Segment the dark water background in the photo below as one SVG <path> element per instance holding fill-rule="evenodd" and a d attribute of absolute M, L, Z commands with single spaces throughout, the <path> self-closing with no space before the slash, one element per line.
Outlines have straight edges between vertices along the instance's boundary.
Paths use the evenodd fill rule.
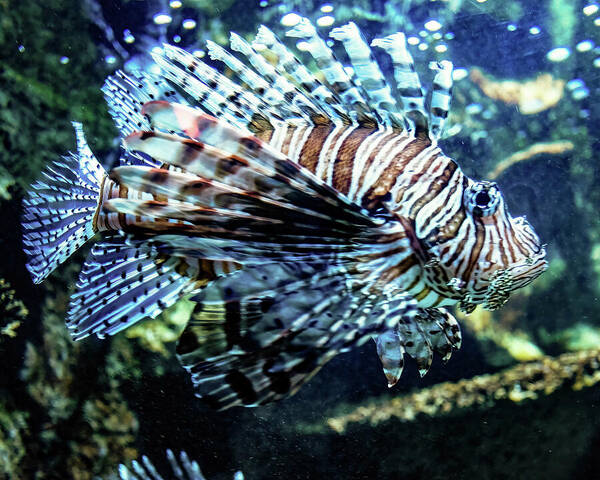
<path fill-rule="evenodd" d="M 62 321 L 86 248 L 39 286 L 33 286 L 24 266 L 19 223 L 24 190 L 46 163 L 75 147 L 70 120 L 83 122 L 92 148 L 107 167 L 114 161 L 118 141 L 99 90 L 106 75 L 123 66 L 147 65 L 146 50 L 178 36 L 183 47 L 200 50 L 207 37 L 224 43 L 230 30 L 250 36 L 262 22 L 281 34 L 280 18 L 293 11 L 315 20 L 323 15 L 320 2 L 224 0 L 217 9 L 210 1 L 184 1 L 181 8 L 171 8 L 166 2 L 49 0 L 45 2 L 0 0 L 0 279 L 0 329 L 19 321 L 15 337 L 0 333 L 0 474 L 7 478 L 94 478 L 108 475 L 143 452 L 164 468 L 164 449 L 185 450 L 200 463 L 207 478 L 229 478 L 240 468 L 249 480 L 277 478 L 410 479 L 511 478 L 580 479 L 597 478 L 600 448 L 599 391 L 594 379 L 600 370 L 598 361 L 581 366 L 591 386 L 574 390 L 575 376 L 565 373 L 565 383 L 550 394 L 518 402 L 508 399 L 494 400 L 494 392 L 481 392 L 486 402 L 466 409 L 451 405 L 446 413 L 416 415 L 416 420 L 350 424 L 345 433 L 336 433 L 325 424 L 329 417 L 349 412 L 373 398 L 384 400 L 438 384 L 508 369 L 529 358 L 515 346 L 514 338 L 525 339 L 540 350 L 533 362 L 575 351 L 593 354 L 599 345 L 600 250 L 598 141 L 600 65 L 600 10 L 594 13 L 589 1 L 380 1 L 331 2 L 336 26 L 354 19 L 368 39 L 402 30 L 426 43 L 427 50 L 411 49 L 427 86 L 427 62 L 447 57 L 468 74 L 479 67 L 490 82 L 508 80 L 524 83 L 548 72 L 557 80 L 584 82 L 584 91 L 563 86 L 560 101 L 537 113 L 524 115 L 518 107 L 484 95 L 469 76 L 455 82 L 452 123 L 461 127 L 441 145 L 471 177 L 485 179 L 504 158 L 540 142 L 572 141 L 573 148 L 554 154 L 539 154 L 508 168 L 497 178 L 514 215 L 525 214 L 549 249 L 550 268 L 543 277 L 497 314 L 486 331 L 463 321 L 463 346 L 444 367 L 437 358 L 427 376 L 420 380 L 410 360 L 399 384 L 388 392 L 372 342 L 334 359 L 292 399 L 260 408 L 214 412 L 194 398 L 189 378 L 176 361 L 173 343 L 159 342 L 162 352 L 125 333 L 103 341 L 92 338 L 73 344 Z M 547 53 L 558 47 L 568 47 L 570 54 L 563 62 L 550 61 Z M 422 26 L 432 18 L 442 23 L 439 41 Z M 152 16 L 162 11 L 171 12 L 172 23 L 156 26 Z M 196 28 L 188 30 L 181 27 L 183 19 L 194 19 Z M 593 45 L 589 50 L 577 46 L 588 39 Z M 435 46 L 445 44 L 448 51 L 437 53 Z M 126 28 L 136 41 L 124 41 Z M 389 74 L 389 61 L 378 56 Z"/>

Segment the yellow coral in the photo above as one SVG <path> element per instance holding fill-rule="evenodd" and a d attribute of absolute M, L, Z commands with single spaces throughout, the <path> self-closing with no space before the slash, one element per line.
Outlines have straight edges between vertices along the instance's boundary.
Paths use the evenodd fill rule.
<path fill-rule="evenodd" d="M 125 331 L 125 335 L 129 338 L 137 338 L 142 346 L 147 349 L 167 356 L 168 352 L 166 344 L 176 341 L 179 337 L 189 318 L 195 304 L 189 300 L 183 299 L 170 308 L 164 311 L 158 318 L 142 322 L 129 328 Z"/>
<path fill-rule="evenodd" d="M 13 338 L 17 336 L 17 330 L 20 326 L 22 321 L 27 317 L 28 311 L 23 302 L 15 297 L 15 292 L 7 281 L 3 279 L 0 279 L 0 310 L 2 313 L 3 321 L 7 323 L 0 330 L 0 335 L 1 335 Z"/>
<path fill-rule="evenodd" d="M 404 421 L 413 421 L 418 414 L 431 416 L 445 414 L 454 409 L 493 404 L 497 400 L 508 399 L 514 402 L 535 399 L 540 395 L 548 395 L 564 385 L 568 381 L 573 381 L 572 388 L 576 390 L 594 385 L 600 382 L 600 348 L 573 353 L 566 353 L 556 357 L 546 356 L 535 362 L 522 363 L 495 374 L 480 375 L 469 379 L 462 379 L 456 382 L 446 382 L 402 396 L 382 400 L 378 399 L 352 409 L 350 413 L 330 418 L 326 422 L 329 428 L 342 434 L 350 423 L 366 423 L 376 425 L 394 418 Z"/>
<path fill-rule="evenodd" d="M 544 355 L 541 349 L 533 342 L 528 333 L 513 328 L 512 324 L 516 323 L 518 316 L 513 309 L 507 307 L 497 314 L 501 317 L 495 321 L 492 312 L 480 308 L 468 315 L 458 311 L 456 313 L 462 324 L 474 333 L 479 340 L 489 340 L 506 350 L 509 355 L 516 360 L 522 362 L 539 359 Z"/>

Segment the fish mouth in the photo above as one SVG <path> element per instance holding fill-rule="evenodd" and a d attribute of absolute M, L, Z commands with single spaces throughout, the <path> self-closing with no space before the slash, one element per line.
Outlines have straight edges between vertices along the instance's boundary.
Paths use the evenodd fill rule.
<path fill-rule="evenodd" d="M 529 284 L 543 273 L 548 267 L 548 263 L 546 259 L 546 253 L 544 248 L 540 247 L 539 251 L 522 262 L 514 265 L 507 269 L 508 274 L 511 276 L 513 284 L 513 290 L 521 288 Z"/>
<path fill-rule="evenodd" d="M 520 262 L 512 265 L 505 269 L 498 270 L 492 275 L 486 293 L 483 307 L 488 310 L 496 310 L 505 304 L 511 293 L 529 284 L 543 273 L 548 267 L 545 249 L 542 245 L 533 255 Z"/>

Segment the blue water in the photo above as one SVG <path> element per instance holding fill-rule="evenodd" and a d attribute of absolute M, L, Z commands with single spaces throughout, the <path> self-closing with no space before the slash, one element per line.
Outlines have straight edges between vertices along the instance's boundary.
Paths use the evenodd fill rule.
<path fill-rule="evenodd" d="M 147 454 L 166 478 L 172 478 L 164 450 L 186 451 L 209 479 L 228 479 L 241 469 L 247 479 L 421 479 L 504 478 L 585 479 L 597 476 L 600 429 L 597 412 L 600 372 L 600 171 L 597 161 L 600 78 L 600 8 L 595 1 L 458 0 L 440 1 L 222 1 L 219 6 L 207 1 L 50 0 L 42 7 L 32 0 L 0 2 L 0 200 L 2 208 L 0 287 L 0 353 L 6 366 L 0 380 L 0 478 L 107 478 L 133 459 Z M 86 249 L 41 285 L 32 285 L 21 249 L 21 202 L 27 187 L 49 161 L 75 148 L 69 121 L 84 122 L 91 147 L 107 168 L 117 161 L 118 140 L 99 90 L 105 77 L 116 70 L 155 69 L 148 52 L 164 43 L 176 44 L 210 63 L 205 47 L 207 38 L 224 45 L 231 30 L 249 39 L 262 23 L 282 37 L 294 18 L 292 13 L 311 18 L 324 38 L 332 28 L 354 20 L 368 40 L 404 30 L 424 85 L 431 85 L 430 62 L 450 59 L 455 67 L 452 107 L 441 148 L 471 177 L 497 181 L 513 215 L 526 215 L 548 250 L 549 269 L 541 278 L 512 297 L 502 310 L 459 318 L 463 335 L 462 347 L 445 366 L 437 357 L 427 375 L 420 379 L 413 361 L 408 358 L 400 383 L 388 390 L 372 341 L 334 358 L 292 398 L 261 407 L 216 412 L 195 398 L 189 377 L 176 360 L 174 342 L 183 325 L 165 321 L 169 332 L 160 326 L 160 320 L 102 341 L 94 337 L 72 343 L 63 321 Z M 375 404 L 337 430 L 327 421 Z M 376 55 L 385 75 L 392 76 L 392 62 L 379 51 Z M 143 328 L 165 335 L 160 339 L 144 337 Z M 486 373 L 495 377 L 468 381 Z M 335 52 L 344 59 L 343 50 L 335 44 Z"/>

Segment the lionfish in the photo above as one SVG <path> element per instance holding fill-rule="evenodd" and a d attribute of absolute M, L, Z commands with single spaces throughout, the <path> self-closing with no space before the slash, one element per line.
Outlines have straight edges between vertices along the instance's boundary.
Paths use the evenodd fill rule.
<path fill-rule="evenodd" d="M 471 180 L 438 147 L 451 101 L 452 63 L 436 61 L 432 92 L 428 103 L 402 32 L 371 42 L 391 57 L 399 100 L 395 98 L 370 48 L 353 22 L 331 31 L 330 36 L 343 44 L 355 73 L 351 76 L 307 18 L 286 33 L 304 42 L 319 71 L 316 75 L 270 30 L 262 25 L 252 44 L 232 32 L 230 46 L 240 57 L 209 41 L 206 47 L 211 58 L 226 65 L 227 76 L 184 50 L 168 45 L 152 54 L 161 74 L 116 72 L 102 87 L 111 113 L 123 137 L 120 165 L 107 174 L 86 143 L 81 126 L 74 123 L 79 151 L 49 165 L 24 202 L 24 246 L 29 259 L 28 268 L 37 284 L 95 234 L 102 234 L 84 265 L 71 301 L 67 324 L 74 338 L 113 335 L 146 317 L 155 317 L 183 296 L 192 296 L 196 307 L 177 344 L 178 358 L 191 375 L 196 394 L 222 410 L 237 405 L 256 406 L 293 394 L 332 357 L 373 337 L 390 387 L 401 377 L 405 353 L 414 358 L 421 376 L 428 371 L 435 350 L 446 361 L 462 341 L 458 322 L 444 307 L 457 304 L 468 313 L 479 303 L 492 310 L 502 305 L 513 291 L 528 284 L 546 268 L 544 248 L 526 219 L 511 217 L 496 183 Z"/>

